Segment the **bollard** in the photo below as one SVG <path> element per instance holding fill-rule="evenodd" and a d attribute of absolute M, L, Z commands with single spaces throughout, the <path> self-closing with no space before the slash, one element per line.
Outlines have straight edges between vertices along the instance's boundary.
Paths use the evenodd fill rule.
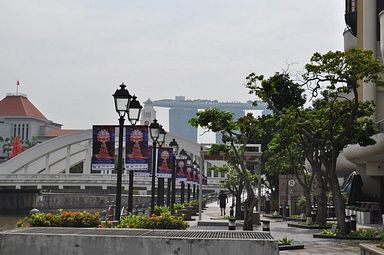
<path fill-rule="evenodd" d="M 350 227 L 351 231 L 356 231 L 356 215 L 354 214 L 353 213 L 350 217 Z"/>
<path fill-rule="evenodd" d="M 228 226 L 228 230 L 236 230 L 236 219 L 234 218 L 229 218 Z"/>
<path fill-rule="evenodd" d="M 312 222 L 316 222 L 317 211 L 314 209 L 313 210 L 312 208 L 311 213 Z"/>
<path fill-rule="evenodd" d="M 233 204 L 230 208 L 230 212 L 229 210 L 230 213 L 230 217 L 233 217 L 234 215 L 234 213 L 233 206 L 234 208 Z"/>
<path fill-rule="evenodd" d="M 286 205 L 285 208 L 285 213 L 286 211 L 285 216 L 286 217 L 290 217 L 289 206 L 290 205 Z"/>
<path fill-rule="evenodd" d="M 283 215 L 283 207 L 281 204 L 279 207 L 279 214 L 282 215 Z"/>
<path fill-rule="evenodd" d="M 350 216 L 346 216 L 345 219 L 345 233 L 343 234 L 349 234 L 351 230 L 351 218 Z"/>
<path fill-rule="evenodd" d="M 270 229 L 270 221 L 268 220 L 264 220 L 260 221 L 262 222 L 262 231 L 268 231 L 269 233 Z"/>

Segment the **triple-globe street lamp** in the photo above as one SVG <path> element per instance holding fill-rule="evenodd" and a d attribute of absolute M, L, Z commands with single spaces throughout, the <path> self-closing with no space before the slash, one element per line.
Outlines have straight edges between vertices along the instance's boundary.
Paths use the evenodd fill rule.
<path fill-rule="evenodd" d="M 132 125 L 135 125 L 139 119 L 142 107 L 138 101 L 136 100 L 137 96 L 131 96 L 126 88 L 126 84 L 122 83 L 119 89 L 117 89 L 113 95 L 115 105 L 115 109 L 119 116 L 119 137 L 118 146 L 117 171 L 116 201 L 115 214 L 115 220 L 120 222 L 121 208 L 121 196 L 122 182 L 123 160 L 123 131 L 125 119 L 125 115 L 127 115 L 129 120 Z M 130 171 L 129 184 L 129 195 L 132 194 L 128 198 L 128 209 L 129 211 L 129 204 L 132 212 L 132 205 L 133 197 L 132 199 L 133 185 L 133 171 Z"/>

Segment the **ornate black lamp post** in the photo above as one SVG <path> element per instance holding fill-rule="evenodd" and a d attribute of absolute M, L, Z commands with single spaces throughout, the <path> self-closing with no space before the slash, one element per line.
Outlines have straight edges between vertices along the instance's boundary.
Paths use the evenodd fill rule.
<path fill-rule="evenodd" d="M 183 203 L 185 202 L 185 183 L 183 182 L 181 182 L 180 193 L 180 202 Z M 180 159 L 187 159 L 188 155 L 184 149 L 182 149 L 179 154 Z"/>
<path fill-rule="evenodd" d="M 171 193 L 170 210 L 173 215 L 174 212 L 174 207 L 176 195 L 176 167 L 177 167 L 175 163 L 177 154 L 178 154 L 179 146 L 175 139 L 173 139 L 169 144 L 170 147 L 172 147 L 174 156 L 174 168 L 172 172 L 171 188 L 172 192 Z"/>
<path fill-rule="evenodd" d="M 190 183 L 187 183 L 187 202 L 190 202 L 191 192 L 191 187 Z M 190 156 L 188 154 L 187 156 L 187 171 L 188 173 L 188 168 L 193 168 L 192 163 L 191 165 L 192 160 Z M 192 171 L 192 175 L 193 173 L 193 169 L 191 169 Z"/>
<path fill-rule="evenodd" d="M 199 166 L 197 162 L 196 161 L 192 161 L 194 162 L 192 163 L 194 176 L 194 178 L 196 174 L 197 175 L 198 170 Z M 194 182 L 193 187 L 193 199 L 196 199 L 197 198 L 196 193 L 196 185 Z"/>
<path fill-rule="evenodd" d="M 157 205 L 163 206 L 164 204 L 164 178 L 160 177 L 158 177 L 158 187 L 157 192 L 158 190 L 157 199 Z M 159 147 L 161 147 L 164 145 L 165 141 L 166 132 L 162 126 L 161 124 L 160 126 L 159 136 L 158 143 Z"/>
<path fill-rule="evenodd" d="M 162 128 L 155 118 L 152 123 L 151 123 L 149 127 L 150 133 L 151 138 L 153 142 L 152 147 L 152 175 L 151 196 L 151 215 L 154 211 L 155 201 L 155 187 L 156 175 L 155 177 L 156 171 L 156 162 L 157 158 L 156 151 L 156 147 L 159 142 L 164 144 L 165 134 L 165 133 L 161 134 L 161 130 Z M 159 141 L 160 135 L 162 140 L 160 140 Z"/>
<path fill-rule="evenodd" d="M 142 108 L 143 108 L 137 100 L 136 101 L 137 97 L 134 95 L 131 100 L 129 105 L 128 118 L 133 127 L 134 126 L 135 126 L 138 121 L 139 121 Z M 133 187 L 134 171 L 129 171 L 129 180 L 128 199 L 128 207 L 127 205 L 128 212 L 132 213 L 133 209 Z"/>
<path fill-rule="evenodd" d="M 120 221 L 121 199 L 122 172 L 123 168 L 123 162 L 122 158 L 123 150 L 123 130 L 125 118 L 124 118 L 129 109 L 130 103 L 132 97 L 131 96 L 126 88 L 126 84 L 122 83 L 119 89 L 113 94 L 115 105 L 115 109 L 119 116 L 119 139 L 118 144 L 117 179 L 116 196 L 115 219 L 116 221 Z"/>

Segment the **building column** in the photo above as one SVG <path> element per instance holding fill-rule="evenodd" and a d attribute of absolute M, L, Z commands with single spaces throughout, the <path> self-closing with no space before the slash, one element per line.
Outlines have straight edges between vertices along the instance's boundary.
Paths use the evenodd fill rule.
<path fill-rule="evenodd" d="M 70 172 L 70 152 L 71 146 L 69 146 L 71 145 L 67 146 L 66 161 L 66 165 L 65 174 L 69 174 Z"/>
<path fill-rule="evenodd" d="M 363 36 L 362 40 L 363 44 L 363 50 L 370 50 L 373 52 L 373 56 L 376 57 L 377 39 L 377 2 L 370 0 L 364 0 L 362 1 L 363 13 L 362 36 Z M 376 84 L 370 82 L 368 83 L 364 82 L 363 89 L 363 100 L 364 102 L 368 101 L 372 101 L 376 104 Z M 374 113 L 372 117 L 375 122 L 376 120 L 376 113 Z"/>
<path fill-rule="evenodd" d="M 90 174 L 91 172 L 91 168 L 92 146 L 92 140 L 89 140 L 87 146 L 86 152 L 86 156 L 85 160 L 83 164 L 83 173 L 86 174 Z"/>

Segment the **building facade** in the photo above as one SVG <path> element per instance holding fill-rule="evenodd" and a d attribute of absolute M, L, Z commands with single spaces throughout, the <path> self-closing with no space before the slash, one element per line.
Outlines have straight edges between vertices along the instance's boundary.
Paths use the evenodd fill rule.
<path fill-rule="evenodd" d="M 376 141 L 376 144 L 372 146 L 362 147 L 358 145 L 349 145 L 343 152 L 343 156 L 355 165 L 350 171 L 354 170 L 361 176 L 363 183 L 362 189 L 364 194 L 369 195 L 370 199 L 380 203 L 382 213 L 384 210 L 384 131 L 383 127 L 384 119 L 384 88 L 378 87 L 374 84 L 362 81 L 358 81 L 359 87 L 358 86 L 359 99 L 362 101 L 373 101 L 376 106 L 376 110 L 372 118 L 377 122 L 380 132 L 373 137 Z M 345 50 L 352 48 L 367 50 L 371 50 L 376 58 L 382 63 L 384 62 L 384 0 L 346 0 L 345 20 L 347 27 L 344 32 L 344 46 Z"/>

